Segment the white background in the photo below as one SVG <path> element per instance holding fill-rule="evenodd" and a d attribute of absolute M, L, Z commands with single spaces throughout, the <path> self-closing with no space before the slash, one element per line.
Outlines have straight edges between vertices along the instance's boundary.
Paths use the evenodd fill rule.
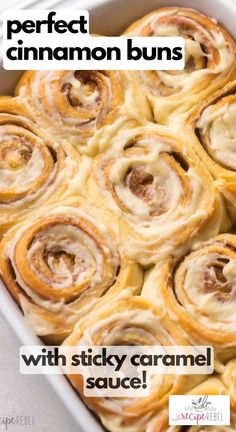
<path fill-rule="evenodd" d="M 21 375 L 19 371 L 18 358 L 20 343 L 12 331 L 5 322 L 0 315 L 0 417 L 5 416 L 34 416 L 35 422 L 35 426 L 8 426 L 8 432 L 80 432 L 79 428 L 56 395 L 44 376 L 40 375 Z M 0 431 L 5 430 L 5 426 L 0 424 Z"/>

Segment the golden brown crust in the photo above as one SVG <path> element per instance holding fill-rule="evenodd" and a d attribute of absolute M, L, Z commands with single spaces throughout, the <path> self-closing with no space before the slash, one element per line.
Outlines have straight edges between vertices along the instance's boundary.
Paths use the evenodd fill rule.
<path fill-rule="evenodd" d="M 0 244 L 1 255 L 0 262 L 0 269 L 3 280 L 17 302 L 22 308 L 27 318 L 37 333 L 49 339 L 54 336 L 60 340 L 72 330 L 74 325 L 81 315 L 92 308 L 100 298 L 112 296 L 127 288 L 131 293 L 139 290 L 142 280 L 142 273 L 140 268 L 132 261 L 120 256 L 114 243 L 114 239 L 106 227 L 87 214 L 79 201 L 73 205 L 47 208 L 48 216 L 36 216 L 7 233 Z"/>
<path fill-rule="evenodd" d="M 142 71 L 137 78 L 143 86 L 153 107 L 156 121 L 165 124 L 174 123 L 176 117 L 187 111 L 198 102 L 226 83 L 230 80 L 236 78 L 236 71 L 235 42 L 231 36 L 214 20 L 194 10 L 186 8 L 170 7 L 159 9 L 147 15 L 135 22 L 125 31 L 124 35 L 147 36 L 182 36 L 185 40 L 186 65 L 184 71 Z M 135 74 L 131 77 L 135 80 Z"/>
<path fill-rule="evenodd" d="M 57 142 L 47 138 L 47 133 L 41 131 L 30 117 L 29 112 L 18 98 L 8 97 L 0 97 L 0 167 L 1 171 L 0 180 L 0 232 L 1 234 L 15 224 L 21 221 L 21 219 L 27 217 L 33 209 L 38 208 L 45 204 L 59 200 L 69 193 L 67 190 L 68 182 L 78 172 L 79 156 L 73 152 L 64 150 Z"/>
<path fill-rule="evenodd" d="M 236 164 L 234 156 L 234 144 L 236 136 L 235 127 L 235 117 L 234 112 L 236 109 L 236 81 L 232 81 L 200 103 L 193 109 L 188 114 L 184 120 L 182 126 L 184 136 L 188 136 L 192 146 L 202 161 L 207 167 L 216 181 L 216 185 L 219 190 L 224 196 L 231 216 L 234 222 L 235 217 L 236 201 Z"/>
<path fill-rule="evenodd" d="M 144 127 L 120 130 L 113 139 L 111 148 L 107 145 L 107 150 L 94 158 L 93 170 L 86 183 L 87 198 L 91 203 L 96 201 L 101 208 L 110 208 L 113 220 L 119 225 L 121 234 L 121 247 L 125 249 L 127 254 L 144 265 L 152 264 L 169 255 L 178 256 L 181 250 L 186 249 L 192 241 L 199 241 L 217 233 L 224 222 L 225 216 L 221 201 L 208 172 L 185 141 L 180 140 L 166 128 L 151 124 Z M 129 237 L 128 243 L 124 240 Z"/>
<path fill-rule="evenodd" d="M 199 432 L 195 426 L 186 428 L 168 426 L 168 398 L 170 394 L 231 394 L 232 424 L 221 432 L 234 431 L 236 405 L 235 384 L 236 326 L 235 318 L 236 296 L 235 291 L 236 241 L 226 212 L 225 197 L 228 203 L 227 210 L 236 205 L 236 185 L 234 153 L 236 106 L 236 78 L 235 41 L 217 22 L 192 9 L 169 7 L 152 12 L 130 26 L 124 34 L 146 36 L 184 36 L 186 44 L 186 66 L 184 71 L 29 71 L 24 73 L 16 88 L 15 97 L 0 97 L 0 233 L 4 235 L 0 243 L 0 268 L 1 278 L 35 332 L 46 344 L 83 345 L 214 345 L 216 354 L 214 375 L 209 379 L 205 376 L 162 375 L 152 381 L 151 394 L 145 398 L 86 398 L 83 394 L 83 381 L 80 375 L 69 375 L 69 381 L 110 432 Z M 236 211 L 230 215 L 234 224 Z"/>
<path fill-rule="evenodd" d="M 88 143 L 89 139 L 98 131 L 123 117 L 127 121 L 136 117 L 135 111 L 146 119 L 150 117 L 149 108 L 144 96 L 139 96 L 135 85 L 128 82 L 125 72 L 117 71 L 81 71 L 26 71 L 16 87 L 15 93 L 29 109 L 31 117 L 41 129 L 46 129 L 48 134 L 53 136 L 63 147 L 65 141 L 70 143 L 81 153 L 93 155 L 97 152 L 97 143 Z M 133 101 L 131 109 L 129 101 Z"/>
<path fill-rule="evenodd" d="M 144 285 L 142 293 L 144 297 L 161 304 L 163 308 L 179 325 L 190 339 L 193 345 L 211 345 L 215 347 L 215 351 L 219 358 L 230 356 L 234 358 L 236 347 L 236 323 L 234 311 L 236 300 L 234 289 L 234 271 L 236 263 L 236 237 L 232 234 L 222 234 L 201 244 L 177 261 L 170 257 L 151 270 Z"/>
<path fill-rule="evenodd" d="M 128 299 L 114 300 L 108 305 L 103 305 L 95 313 L 88 316 L 86 320 L 81 320 L 77 325 L 70 337 L 64 342 L 65 346 L 76 346 L 79 344 L 86 344 L 86 338 L 88 334 L 93 345 L 106 345 L 109 339 L 109 345 L 152 345 L 156 344 L 167 345 L 185 345 L 189 343 L 181 334 L 173 322 L 163 315 L 162 310 L 140 297 L 132 297 Z M 152 391 L 150 395 L 144 398 L 138 398 L 128 399 L 123 401 L 118 398 L 111 398 L 113 403 L 109 404 L 109 398 L 84 398 L 82 388 L 83 382 L 80 375 L 70 375 L 69 378 L 75 388 L 79 393 L 89 407 L 97 413 L 101 418 L 104 424 L 108 429 L 112 428 L 112 424 L 118 424 L 121 430 L 125 430 L 131 428 L 138 429 L 144 427 L 152 417 L 166 406 L 169 394 L 181 393 L 190 389 L 197 382 L 201 381 L 202 377 L 192 377 L 192 381 L 185 376 L 162 375 L 159 380 L 155 385 L 155 379 L 153 379 Z"/>

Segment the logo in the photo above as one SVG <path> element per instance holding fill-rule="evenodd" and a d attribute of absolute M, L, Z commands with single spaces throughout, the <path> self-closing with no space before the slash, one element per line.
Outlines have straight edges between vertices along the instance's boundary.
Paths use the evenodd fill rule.
<path fill-rule="evenodd" d="M 194 407 L 195 411 L 201 412 L 207 410 L 208 406 L 212 405 L 210 404 L 212 403 L 208 400 L 208 396 L 206 395 L 203 397 L 198 397 L 200 398 L 196 401 L 194 400 L 193 399 L 192 404 Z"/>
<path fill-rule="evenodd" d="M 29 428 L 36 425 L 34 416 L 28 415 L 9 415 L 7 416 L 0 416 L 0 430 L 2 430 L 9 431 L 14 429 L 15 431 L 17 426 L 24 426 L 24 430 L 26 425 L 30 427 Z"/>
<path fill-rule="evenodd" d="M 208 425 L 206 426 L 215 425 L 230 425 L 230 395 L 173 395 L 169 397 L 169 425 Z"/>

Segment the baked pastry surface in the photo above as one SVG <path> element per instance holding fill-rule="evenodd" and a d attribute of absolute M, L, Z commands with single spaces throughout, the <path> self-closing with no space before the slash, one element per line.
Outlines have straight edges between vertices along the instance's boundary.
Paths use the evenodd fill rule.
<path fill-rule="evenodd" d="M 214 20 L 192 9 L 169 7 L 154 11 L 129 26 L 124 35 L 147 36 L 184 36 L 186 45 L 186 65 L 184 71 L 26 71 L 16 87 L 14 97 L 0 97 L 0 277 L 37 335 L 47 344 L 86 345 L 213 345 L 215 350 L 215 371 L 212 377 L 202 376 L 161 375 L 152 377 L 150 396 L 143 398 L 85 398 L 81 375 L 68 376 L 76 391 L 110 432 L 230 432 L 236 429 L 236 404 L 236 238 L 235 234 L 236 206 L 236 43 L 225 29 Z M 231 426 L 213 427 L 168 427 L 168 398 L 169 394 L 231 394 Z"/>

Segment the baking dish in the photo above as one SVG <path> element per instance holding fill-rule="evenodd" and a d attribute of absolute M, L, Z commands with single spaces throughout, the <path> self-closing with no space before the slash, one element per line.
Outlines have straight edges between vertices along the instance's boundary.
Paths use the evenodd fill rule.
<path fill-rule="evenodd" d="M 119 34 L 131 22 L 149 12 L 159 7 L 172 5 L 188 7 L 192 7 L 219 20 L 230 33 L 236 38 L 235 22 L 236 16 L 236 2 L 232 0 L 193 0 L 181 0 L 177 1 L 173 0 L 164 1 L 154 0 L 100 0 L 96 2 L 87 2 L 87 8 L 90 12 L 90 31 L 102 34 Z M 82 431 L 102 432 L 103 428 L 80 400 L 64 377 L 55 375 L 46 375 L 55 391 L 62 400 L 77 422 Z M 39 342 L 27 325 L 21 313 L 3 284 L 1 282 L 0 297 L 0 309 L 2 313 L 22 342 L 22 344 L 29 345 L 34 345 L 39 343 Z M 10 94 L 21 73 L 16 71 L 11 72 L 0 69 L 0 94 Z M 80 2 L 80 8 L 84 7 L 84 2 Z"/>

